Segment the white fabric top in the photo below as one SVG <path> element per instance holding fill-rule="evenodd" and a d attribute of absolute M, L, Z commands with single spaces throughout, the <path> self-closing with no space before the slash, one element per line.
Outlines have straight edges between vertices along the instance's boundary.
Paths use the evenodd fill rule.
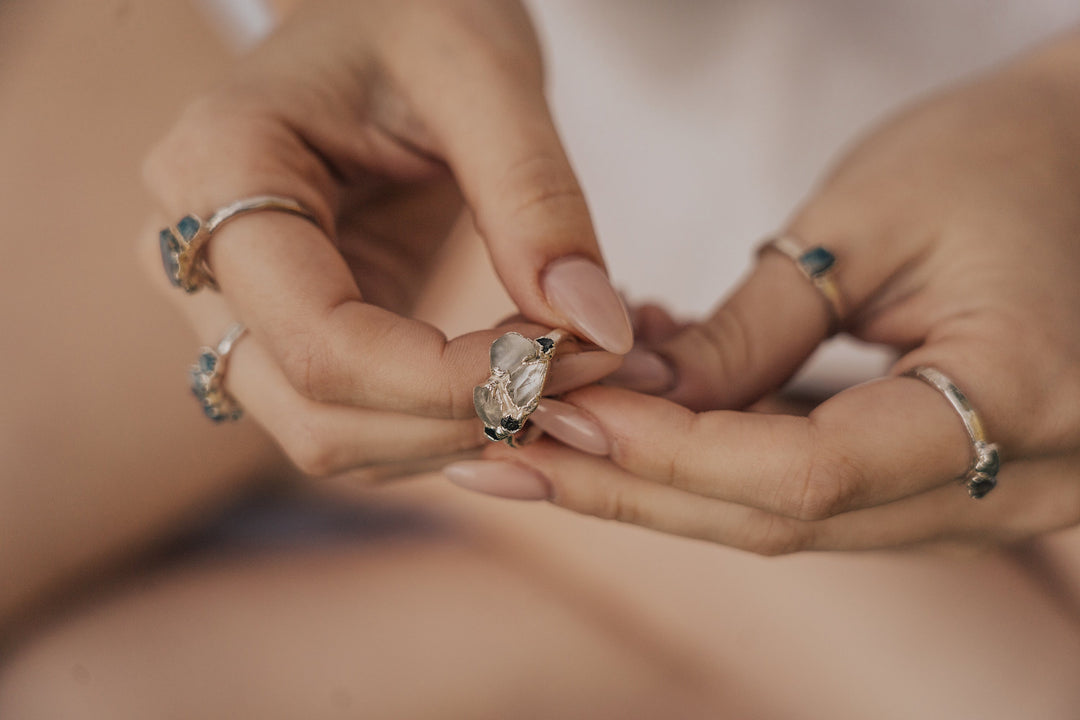
<path fill-rule="evenodd" d="M 901 2 L 855 0 L 534 0 L 529 4 L 547 47 L 553 105 L 566 144 L 586 190 L 613 277 L 632 299 L 660 299 L 679 313 L 705 314 L 749 266 L 754 245 L 784 221 L 840 151 L 879 118 L 924 92 L 988 67 L 1080 21 L 1080 4 L 1072 0 L 908 0 Z M 812 363 L 809 375 L 817 387 L 832 388 L 881 373 L 886 354 L 858 352 L 850 341 L 836 343 Z"/>

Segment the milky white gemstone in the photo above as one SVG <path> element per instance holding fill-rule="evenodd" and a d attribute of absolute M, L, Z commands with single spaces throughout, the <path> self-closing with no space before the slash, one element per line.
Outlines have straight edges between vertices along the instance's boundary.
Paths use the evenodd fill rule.
<path fill-rule="evenodd" d="M 548 362 L 539 361 L 527 364 L 511 373 L 509 379 L 508 392 L 515 405 L 519 407 L 526 407 L 540 395 L 548 369 Z"/>
<path fill-rule="evenodd" d="M 504 335 L 493 343 L 490 350 L 490 360 L 493 371 L 497 370 L 507 373 L 511 372 L 523 362 L 537 356 L 537 349 L 534 341 L 518 333 L 511 332 Z"/>
<path fill-rule="evenodd" d="M 474 387 L 474 405 L 480 419 L 489 427 L 498 427 L 503 415 L 501 404 L 498 399 L 498 395 L 494 387 L 490 385 L 482 385 Z"/>

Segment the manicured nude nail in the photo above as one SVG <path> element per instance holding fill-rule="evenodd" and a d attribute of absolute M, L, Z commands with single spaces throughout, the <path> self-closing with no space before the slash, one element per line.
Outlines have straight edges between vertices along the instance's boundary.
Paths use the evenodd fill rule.
<path fill-rule="evenodd" d="M 621 356 L 604 351 L 586 351 L 565 355 L 557 355 L 552 363 L 549 378 L 544 389 L 545 395 L 558 395 L 598 381 L 608 376 L 619 368 L 623 360 Z"/>
<path fill-rule="evenodd" d="M 537 471 L 517 463 L 500 461 L 486 461 L 479 460 L 454 463 L 443 468 L 443 472 L 447 479 L 460 487 L 477 492 L 502 498 L 522 500 L 543 500 L 551 497 L 551 487 L 547 479 Z"/>
<path fill-rule="evenodd" d="M 623 354 L 629 351 L 633 344 L 633 333 L 628 312 L 602 269 L 592 261 L 581 257 L 567 257 L 555 261 L 548 265 L 542 278 L 542 288 L 549 303 L 560 314 L 580 333 L 601 347 L 617 354 Z"/>
<path fill-rule="evenodd" d="M 549 399 L 544 399 L 529 419 L 554 438 L 578 450 L 597 455 L 606 455 L 610 449 L 609 442 L 600 425 L 583 411 L 571 404 Z"/>
<path fill-rule="evenodd" d="M 621 367 L 606 378 L 604 382 L 639 392 L 653 394 L 661 394 L 671 389 L 675 383 L 675 373 L 669 362 L 656 353 L 636 347 L 625 355 Z"/>

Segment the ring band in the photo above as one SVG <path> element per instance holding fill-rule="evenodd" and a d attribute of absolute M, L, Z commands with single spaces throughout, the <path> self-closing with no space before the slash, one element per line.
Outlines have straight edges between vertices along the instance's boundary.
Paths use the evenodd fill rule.
<path fill-rule="evenodd" d="M 226 332 L 215 348 L 205 347 L 200 349 L 198 359 L 189 369 L 189 375 L 191 391 L 201 403 L 205 415 L 214 422 L 234 421 L 242 418 L 243 410 L 231 395 L 225 390 L 224 383 L 229 357 L 236 344 L 248 330 L 242 323 L 234 323 Z"/>
<path fill-rule="evenodd" d="M 945 374 L 934 368 L 926 366 L 920 366 L 908 371 L 903 375 L 921 380 L 938 390 L 950 403 L 961 419 L 972 444 L 973 458 L 971 465 L 961 479 L 967 487 L 970 496 L 975 499 L 980 499 L 996 487 L 1000 461 L 998 445 L 988 441 L 981 420 L 965 395 Z"/>
<path fill-rule="evenodd" d="M 513 437 L 521 431 L 529 417 L 538 406 L 557 345 L 569 333 L 558 328 L 534 340 L 515 332 L 508 332 L 493 342 L 489 351 L 491 375 L 486 382 L 475 387 L 473 395 L 475 410 L 485 426 L 485 435 L 492 441 L 513 445 Z"/>
<path fill-rule="evenodd" d="M 759 256 L 769 250 L 775 250 L 791 259 L 799 270 L 818 290 L 825 299 L 830 316 L 830 333 L 835 333 L 840 326 L 845 315 L 845 305 L 840 291 L 834 277 L 837 261 L 833 253 L 822 246 L 816 246 L 805 250 L 793 236 L 784 235 L 766 239 L 757 251 Z"/>
<path fill-rule="evenodd" d="M 318 226 L 318 221 L 315 215 L 294 199 L 272 195 L 260 195 L 239 200 L 217 210 L 205 221 L 193 214 L 186 215 L 174 225 L 163 229 L 159 232 L 159 244 L 164 268 L 171 283 L 191 294 L 204 287 L 217 288 L 217 283 L 205 259 L 205 247 L 215 231 L 228 221 L 244 214 L 264 210 L 282 212 L 299 216 Z"/>

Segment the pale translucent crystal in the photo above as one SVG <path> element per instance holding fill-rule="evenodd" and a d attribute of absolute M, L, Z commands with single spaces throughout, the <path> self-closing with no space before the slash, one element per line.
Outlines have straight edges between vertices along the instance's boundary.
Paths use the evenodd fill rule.
<path fill-rule="evenodd" d="M 537 357 L 537 350 L 534 341 L 517 333 L 507 333 L 493 343 L 490 350 L 490 358 L 492 370 L 498 370 L 505 373 L 509 373 L 519 366 L 522 362 Z"/>
<path fill-rule="evenodd" d="M 474 387 L 474 404 L 478 415 L 485 424 L 490 427 L 495 427 L 499 426 L 503 415 L 501 406 L 496 393 L 493 388 L 487 385 L 482 385 Z"/>
<path fill-rule="evenodd" d="M 509 394 L 515 404 L 519 407 L 526 407 L 536 398 L 540 395 L 548 368 L 548 362 L 533 362 L 525 365 L 521 368 L 511 373 L 508 388 Z"/>

